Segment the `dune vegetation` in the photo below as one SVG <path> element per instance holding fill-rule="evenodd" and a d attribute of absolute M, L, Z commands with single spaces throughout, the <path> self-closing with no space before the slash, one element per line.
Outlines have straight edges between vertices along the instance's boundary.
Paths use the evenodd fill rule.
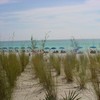
<path fill-rule="evenodd" d="M 32 60 L 33 66 L 33 70 L 37 78 L 39 78 L 40 83 L 44 88 L 46 90 L 45 94 L 46 96 L 44 100 L 58 100 L 57 97 L 57 77 L 59 77 L 60 73 L 62 73 L 60 69 L 63 68 L 63 73 L 64 71 L 65 78 L 67 81 L 67 83 L 73 83 L 73 82 L 77 84 L 77 87 L 75 87 L 79 90 L 88 89 L 87 84 L 91 83 L 97 97 L 97 100 L 100 100 L 100 85 L 99 81 L 100 69 L 99 71 L 100 65 L 100 56 L 98 53 L 97 55 L 83 54 L 76 56 L 76 54 L 72 52 L 71 53 L 65 54 L 66 55 L 62 57 L 64 58 L 59 58 L 60 56 L 59 57 L 52 54 L 48 58 L 49 61 L 47 62 L 44 57 L 43 54 L 38 54 L 34 56 L 33 56 Z M 69 89 L 69 93 L 64 93 L 66 94 L 65 97 L 62 98 L 62 100 L 77 100 L 82 99 L 79 97 L 79 93 L 76 91 L 70 91 Z M 55 76 L 52 74 L 54 73 L 58 74 Z M 54 68 L 55 70 L 55 71 L 53 70 Z M 45 64 L 48 63 L 50 64 Z M 51 94 L 53 93 L 54 95 Z M 50 66 L 47 66 L 48 65 Z"/>
<path fill-rule="evenodd" d="M 57 100 L 57 94 L 55 85 L 55 81 L 52 76 L 51 71 L 50 67 L 49 69 L 47 65 L 46 67 L 46 62 L 44 61 L 43 54 L 38 54 L 36 55 L 32 58 L 33 67 L 33 71 L 34 71 L 36 76 L 39 80 L 40 84 L 44 87 L 45 91 L 45 99 L 43 100 Z"/>
<path fill-rule="evenodd" d="M 31 56 L 31 57 L 25 54 L 27 53 L 23 52 L 17 53 L 11 52 L 10 52 L 6 54 L 1 52 L 0 55 L 0 100 L 10 100 L 13 92 L 13 90 L 16 84 L 17 77 L 21 75 L 21 74 L 29 63 L 30 63 L 31 67 L 36 79 L 38 79 L 39 84 L 43 87 L 44 93 L 44 99 L 42 100 L 59 100 L 58 92 L 59 82 L 58 84 L 59 78 L 62 74 L 63 75 L 63 79 L 67 82 L 66 83 L 65 85 L 72 84 L 72 83 L 76 84 L 76 86 L 74 90 L 67 89 L 69 90 L 67 91 L 65 91 L 65 95 L 63 97 L 62 95 L 62 100 L 81 100 L 82 97 L 80 96 L 79 91 L 84 89 L 84 91 L 88 89 L 88 84 L 92 84 L 91 85 L 96 96 L 96 100 L 100 100 L 100 54 L 90 55 L 92 54 L 82 54 L 78 55 L 73 52 L 67 53 L 62 56 L 61 56 L 58 54 L 52 54 L 36 53 Z"/>
<path fill-rule="evenodd" d="M 29 60 L 28 60 L 29 58 L 23 54 L 20 55 L 20 57 L 14 53 L 12 52 L 7 53 L 9 54 L 1 53 L 0 54 L 0 100 L 9 100 L 11 99 L 11 95 L 13 91 L 13 89 L 15 86 L 17 78 L 21 73 L 24 69 L 26 65 L 27 65 Z M 24 68 L 23 66 L 24 64 Z"/>

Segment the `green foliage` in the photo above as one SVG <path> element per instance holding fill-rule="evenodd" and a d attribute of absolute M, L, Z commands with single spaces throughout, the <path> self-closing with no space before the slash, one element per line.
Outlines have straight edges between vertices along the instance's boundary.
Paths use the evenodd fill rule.
<path fill-rule="evenodd" d="M 44 65 L 42 64 L 44 64 L 42 60 L 43 60 L 43 58 L 42 54 L 37 54 L 33 56 L 32 59 L 33 66 L 33 70 L 35 73 L 36 77 L 40 78 L 39 77 L 41 76 L 42 72 L 42 67 L 40 67 Z"/>
<path fill-rule="evenodd" d="M 10 100 L 10 92 L 11 94 L 9 85 L 8 80 L 6 74 L 6 73 L 2 67 L 0 63 L 0 100 Z"/>
<path fill-rule="evenodd" d="M 74 37 L 72 37 L 71 42 L 71 47 L 73 47 L 73 49 L 77 49 L 78 47 L 78 43 Z"/>
<path fill-rule="evenodd" d="M 56 70 L 58 76 L 59 74 L 60 76 L 61 70 L 61 61 L 60 57 L 57 56 L 56 58 L 54 55 L 50 55 L 50 58 L 49 59 L 52 67 Z"/>
<path fill-rule="evenodd" d="M 98 62 L 97 64 L 98 61 L 95 56 L 89 56 L 90 61 L 90 65 L 91 77 L 91 81 L 95 92 L 97 96 L 97 100 L 100 100 L 100 83 L 98 69 Z"/>
<path fill-rule="evenodd" d="M 42 100 L 57 100 L 57 95 L 54 94 L 56 93 L 49 93 L 47 92 L 45 97 L 46 98 Z"/>
<path fill-rule="evenodd" d="M 32 35 L 31 37 L 31 49 L 34 50 L 36 48 L 37 42 L 35 39 L 34 41 Z"/>
<path fill-rule="evenodd" d="M 77 63 L 76 56 L 74 53 L 70 53 L 72 54 L 67 54 L 63 60 L 64 71 L 66 76 L 67 82 L 72 82 L 73 80 L 73 72 Z"/>
<path fill-rule="evenodd" d="M 55 98 L 56 94 L 55 83 L 53 78 L 51 74 L 51 69 L 48 68 L 48 65 L 47 67 L 43 58 L 43 55 L 42 54 L 38 54 L 34 56 L 32 60 L 33 64 L 33 69 L 35 73 L 37 78 L 39 78 L 40 83 L 44 88 L 46 92 L 45 91 L 46 95 L 45 99 L 47 100 L 51 100 L 49 99 L 55 100 L 52 98 Z"/>
<path fill-rule="evenodd" d="M 96 79 L 97 75 L 98 66 L 97 63 L 96 57 L 94 56 L 89 55 L 89 59 L 90 63 L 89 65 L 91 74 L 91 79 Z"/>
<path fill-rule="evenodd" d="M 17 78 L 18 74 L 19 76 L 21 72 L 21 67 L 18 57 L 15 55 L 17 54 L 11 53 L 7 54 L 0 54 L 0 65 L 1 67 L 0 72 L 1 70 L 0 75 L 0 82 L 1 88 L 0 86 L 1 90 L 0 88 L 1 92 L 0 90 L 1 94 L 0 95 L 3 95 L 5 99 L 3 100 L 10 100 L 11 95 L 14 85 L 15 87 L 15 82 Z M 1 98 L 0 100 L 2 100 Z"/>
<path fill-rule="evenodd" d="M 48 37 L 48 34 L 46 34 L 45 37 L 45 39 L 41 41 L 42 45 L 41 43 L 42 49 L 43 51 Z"/>
<path fill-rule="evenodd" d="M 77 78 L 77 82 L 78 84 L 80 89 L 85 89 L 85 86 L 88 80 L 88 74 L 87 76 L 88 66 L 88 60 L 86 56 L 87 55 L 80 55 L 79 58 L 78 64 L 79 62 L 78 67 L 77 76 L 76 80 Z"/>
<path fill-rule="evenodd" d="M 8 61 L 6 62 L 6 66 L 3 66 L 6 72 L 8 78 L 9 83 L 12 88 L 14 86 L 15 83 L 14 83 L 17 77 L 21 73 L 21 65 L 20 65 L 19 59 L 17 58 L 16 54 L 10 53 L 8 55 L 6 60 Z M 4 61 L 6 61 L 4 60 Z M 6 56 L 5 57 L 6 57 Z M 5 59 L 5 58 L 4 58 Z"/>
<path fill-rule="evenodd" d="M 19 55 L 20 61 L 22 68 L 22 72 L 23 72 L 26 66 L 29 62 L 29 56 L 24 53 L 26 52 L 21 52 Z"/>
<path fill-rule="evenodd" d="M 68 96 L 67 93 L 65 97 L 63 97 L 63 100 L 80 100 L 82 98 L 77 96 L 79 96 L 79 92 L 78 94 L 77 91 L 69 91 Z"/>

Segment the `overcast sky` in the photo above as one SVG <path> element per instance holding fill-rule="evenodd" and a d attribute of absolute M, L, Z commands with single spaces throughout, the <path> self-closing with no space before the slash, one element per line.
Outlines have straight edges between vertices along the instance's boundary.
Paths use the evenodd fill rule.
<path fill-rule="evenodd" d="M 14 35 L 14 40 L 30 40 L 30 39 L 32 35 L 34 39 L 43 39 L 46 33 L 48 33 L 49 37 L 49 39 L 69 39 L 73 36 L 76 38 L 100 38 L 100 0 L 0 0 L 0 40 L 11 40 Z"/>

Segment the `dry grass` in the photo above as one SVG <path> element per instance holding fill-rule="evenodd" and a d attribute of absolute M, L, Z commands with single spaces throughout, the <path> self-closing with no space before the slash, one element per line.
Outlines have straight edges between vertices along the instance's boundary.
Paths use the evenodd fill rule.
<path fill-rule="evenodd" d="M 45 90 L 45 100 L 56 100 L 57 96 L 56 97 L 56 93 L 57 95 L 55 87 L 55 82 L 51 74 L 51 70 L 52 69 L 48 68 L 48 65 L 47 67 L 43 58 L 43 55 L 42 54 L 38 54 L 34 56 L 32 60 L 33 64 L 33 70 L 35 73 L 37 78 L 39 78 L 40 83 L 43 87 Z"/>
<path fill-rule="evenodd" d="M 11 94 L 13 92 L 13 88 L 14 88 L 17 77 L 18 76 L 19 76 L 22 71 L 22 67 L 18 56 L 16 56 L 16 54 L 10 52 L 7 54 L 1 53 L 0 56 L 0 87 L 1 85 L 0 90 L 3 90 L 1 91 L 0 92 L 0 96 L 2 99 L 0 99 L 1 100 L 2 100 L 4 99 L 2 98 L 7 98 L 5 99 L 4 100 L 10 100 Z"/>
<path fill-rule="evenodd" d="M 60 75 L 61 73 L 61 58 L 58 56 L 50 55 L 50 56 L 49 60 L 51 65 L 56 71 L 57 75 Z"/>
<path fill-rule="evenodd" d="M 5 70 L 2 68 L 2 67 L 0 63 L 0 100 L 9 100 L 11 95 L 10 92 L 11 94 L 10 88 L 6 74 Z"/>
<path fill-rule="evenodd" d="M 77 84 L 79 85 L 79 89 L 85 89 L 86 87 L 86 83 L 87 83 L 89 78 L 87 72 L 88 74 L 88 60 L 86 56 L 87 55 L 80 55 L 79 58 L 77 66 L 78 66 L 78 70 L 76 70 L 76 73 L 77 77 L 76 75 Z"/>
<path fill-rule="evenodd" d="M 74 53 L 70 53 L 72 54 L 67 54 L 63 60 L 62 63 L 63 61 L 64 70 L 66 77 L 66 79 L 68 83 L 73 82 L 73 74 L 75 67 L 77 63 L 76 56 Z"/>
<path fill-rule="evenodd" d="M 29 62 L 29 56 L 25 54 L 26 53 L 22 51 L 19 55 L 20 61 L 22 68 L 22 72 L 23 72 L 26 66 Z"/>
<path fill-rule="evenodd" d="M 100 100 L 100 80 L 99 77 L 100 79 L 100 74 L 98 68 L 99 70 L 99 66 L 98 65 L 100 62 L 97 61 L 99 61 L 98 56 L 89 56 L 90 62 L 90 66 L 91 76 L 91 80 L 95 93 L 97 97 L 97 100 Z"/>

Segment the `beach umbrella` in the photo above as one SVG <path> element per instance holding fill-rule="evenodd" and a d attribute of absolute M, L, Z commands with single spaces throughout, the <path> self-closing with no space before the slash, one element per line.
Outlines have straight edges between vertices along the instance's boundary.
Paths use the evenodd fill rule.
<path fill-rule="evenodd" d="M 7 51 L 7 47 L 5 47 L 1 48 L 5 51 Z"/>
<path fill-rule="evenodd" d="M 27 51 L 31 51 L 33 49 L 31 47 L 27 47 Z"/>
<path fill-rule="evenodd" d="M 53 47 L 51 49 L 55 50 L 57 48 Z"/>
<path fill-rule="evenodd" d="M 36 50 L 38 47 L 35 47 Z"/>
<path fill-rule="evenodd" d="M 2 51 L 2 48 L 0 48 L 0 51 Z"/>
<path fill-rule="evenodd" d="M 27 47 L 27 49 L 31 49 L 31 47 Z"/>
<path fill-rule="evenodd" d="M 13 47 L 9 47 L 9 51 L 13 51 Z"/>
<path fill-rule="evenodd" d="M 17 53 L 19 49 L 18 47 L 17 47 L 14 48 Z"/>
<path fill-rule="evenodd" d="M 5 47 L 1 48 L 4 50 L 2 51 L 7 51 L 7 48 Z"/>
<path fill-rule="evenodd" d="M 1 48 L 4 49 L 8 49 L 5 47 Z"/>
<path fill-rule="evenodd" d="M 17 47 L 15 47 L 15 49 L 20 49 Z"/>
<path fill-rule="evenodd" d="M 35 50 L 38 50 L 38 47 L 34 47 Z"/>
<path fill-rule="evenodd" d="M 75 51 L 73 52 L 77 52 L 79 49 L 77 48 L 72 50 Z"/>
<path fill-rule="evenodd" d="M 92 46 L 89 48 L 96 48 L 96 46 Z"/>
<path fill-rule="evenodd" d="M 14 49 L 12 48 L 14 47 L 9 47 L 10 50 Z"/>
<path fill-rule="evenodd" d="M 27 50 L 30 51 L 33 49 L 31 47 L 27 47 Z"/>
<path fill-rule="evenodd" d="M 25 49 L 25 47 L 21 47 L 21 49 Z"/>
<path fill-rule="evenodd" d="M 21 47 L 21 51 L 24 52 L 25 52 L 25 47 Z"/>
<path fill-rule="evenodd" d="M 84 48 L 80 46 L 79 45 L 78 49 Z"/>
<path fill-rule="evenodd" d="M 46 50 L 51 48 L 49 48 L 49 47 L 45 47 Z"/>
<path fill-rule="evenodd" d="M 64 47 L 60 47 L 59 49 L 66 49 Z"/>

